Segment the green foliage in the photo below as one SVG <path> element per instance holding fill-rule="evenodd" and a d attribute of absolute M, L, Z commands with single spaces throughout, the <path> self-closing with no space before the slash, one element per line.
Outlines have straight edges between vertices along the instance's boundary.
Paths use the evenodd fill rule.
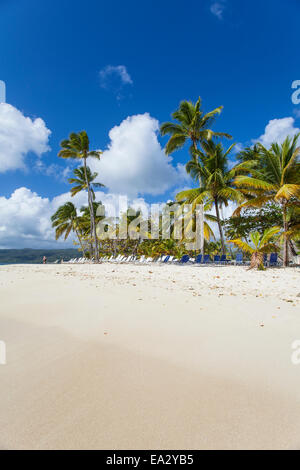
<path fill-rule="evenodd" d="M 75 179 L 73 181 L 77 185 L 73 188 L 73 192 L 72 196 L 82 188 L 83 189 L 87 189 L 88 195 L 88 201 L 90 212 L 90 221 L 91 227 L 90 231 L 93 237 L 91 241 L 91 251 L 93 251 L 95 259 L 97 260 L 99 256 L 98 243 L 96 232 L 96 225 L 93 210 L 93 194 L 89 178 L 93 178 L 94 174 L 88 173 L 87 158 L 92 158 L 99 159 L 102 152 L 90 150 L 90 145 L 88 136 L 85 130 L 78 133 L 71 133 L 68 139 L 61 141 L 61 149 L 57 155 L 62 158 L 80 159 L 83 163 L 82 171 L 79 169 Z M 82 184 L 84 180 L 86 184 Z"/>
<path fill-rule="evenodd" d="M 248 239 L 251 232 L 257 231 L 262 232 L 271 226 L 280 225 L 282 221 L 282 211 L 278 204 L 272 203 L 268 203 L 267 205 L 260 209 L 247 208 L 241 216 L 231 217 L 223 221 L 223 225 L 226 238 L 232 239 L 235 238 L 239 238 Z"/>
<path fill-rule="evenodd" d="M 246 242 L 241 239 L 237 239 L 228 241 L 228 242 L 236 245 L 240 249 L 244 252 L 251 255 L 251 260 L 250 269 L 256 268 L 260 270 L 264 270 L 263 257 L 264 254 L 278 251 L 279 249 L 275 242 L 278 238 L 278 235 L 280 231 L 280 227 L 275 226 L 265 230 L 262 235 L 257 231 L 250 233 L 251 244 Z"/>
<path fill-rule="evenodd" d="M 162 124 L 160 130 L 162 136 L 169 135 L 171 136 L 165 148 L 166 155 L 169 155 L 173 152 L 182 148 L 189 140 L 191 143 L 190 151 L 193 156 L 198 143 L 209 140 L 214 136 L 231 138 L 231 136 L 227 134 L 218 132 L 213 132 L 210 128 L 214 121 L 216 116 L 220 114 L 222 110 L 222 106 L 206 114 L 202 111 L 201 106 L 202 104 L 200 96 L 198 100 L 195 104 L 190 101 L 182 101 L 179 106 L 178 110 L 173 113 L 172 118 L 177 122 L 167 122 Z"/>
<path fill-rule="evenodd" d="M 81 167 L 74 169 L 73 174 L 74 172 L 74 177 L 68 180 L 70 184 L 76 184 L 70 190 L 72 198 L 79 192 L 88 190 L 88 185 L 89 183 L 91 192 L 92 196 L 92 199 L 95 200 L 95 194 L 93 186 L 99 188 L 105 186 L 101 183 L 94 181 L 98 175 L 95 171 L 93 174 L 88 166 L 86 168 L 86 174 L 85 172 L 85 168 Z"/>

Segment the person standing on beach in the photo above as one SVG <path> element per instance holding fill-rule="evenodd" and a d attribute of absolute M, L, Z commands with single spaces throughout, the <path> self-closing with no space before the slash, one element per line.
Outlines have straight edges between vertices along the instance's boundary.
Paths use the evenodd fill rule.
<path fill-rule="evenodd" d="M 43 264 L 46 264 L 47 263 L 47 259 L 46 256 L 43 256 Z"/>

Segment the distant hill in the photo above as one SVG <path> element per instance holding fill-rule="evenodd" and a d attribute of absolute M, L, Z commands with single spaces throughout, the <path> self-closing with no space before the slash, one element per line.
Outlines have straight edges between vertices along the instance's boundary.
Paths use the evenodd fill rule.
<path fill-rule="evenodd" d="M 70 260 L 72 258 L 77 258 L 82 256 L 76 249 L 0 249 L 0 264 L 38 264 L 42 263 L 43 256 L 46 256 L 49 263 L 62 259 L 66 261 Z"/>

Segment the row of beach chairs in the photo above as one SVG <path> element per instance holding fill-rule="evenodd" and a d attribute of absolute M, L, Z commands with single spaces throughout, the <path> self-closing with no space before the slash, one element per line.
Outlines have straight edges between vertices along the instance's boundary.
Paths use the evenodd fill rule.
<path fill-rule="evenodd" d="M 183 255 L 181 259 L 175 259 L 175 257 L 170 255 L 166 255 L 155 258 L 143 256 L 139 258 L 133 255 L 127 256 L 123 255 L 111 256 L 107 256 L 100 258 L 100 262 L 106 262 L 120 264 L 128 263 L 145 264 L 153 263 L 160 264 L 174 264 L 183 265 L 187 264 L 202 265 L 214 264 L 215 265 L 245 265 L 250 263 L 245 261 L 242 253 L 237 253 L 234 260 L 228 259 L 226 255 L 216 255 L 211 258 L 209 254 L 203 255 L 199 254 L 196 258 L 192 258 L 188 255 Z M 269 257 L 266 253 L 264 256 L 264 266 L 277 266 L 279 265 L 277 253 L 271 253 Z M 82 257 L 83 258 L 74 258 L 66 262 L 69 264 L 81 264 L 93 262 L 93 260 L 88 260 Z"/>
<path fill-rule="evenodd" d="M 189 255 L 185 255 L 179 260 L 173 256 L 167 255 L 161 256 L 155 259 L 151 257 L 140 256 L 139 260 L 136 256 L 129 256 L 119 255 L 115 257 L 113 256 L 107 256 L 100 259 L 100 261 L 121 264 L 127 263 L 146 264 L 150 263 L 163 264 L 177 264 L 182 265 L 186 264 L 205 265 L 209 264 L 220 265 L 226 265 L 230 264 L 239 265 L 245 265 L 249 263 L 245 261 L 242 253 L 237 253 L 234 260 L 228 259 L 226 255 L 216 255 L 212 258 L 208 255 L 199 255 L 195 258 L 191 258 Z M 264 264 L 267 266 L 278 266 L 278 253 L 271 253 L 270 258 L 266 254 L 264 257 Z"/>
<path fill-rule="evenodd" d="M 208 254 L 204 255 L 199 255 L 195 258 L 193 258 L 188 255 L 183 255 L 181 259 L 175 259 L 175 257 L 170 255 L 166 255 L 154 258 L 150 257 L 142 256 L 139 258 L 133 255 L 127 256 L 123 255 L 111 256 L 105 256 L 99 259 L 102 262 L 106 262 L 120 264 L 128 263 L 143 264 L 155 263 L 156 264 L 172 264 L 183 265 L 187 264 L 200 265 L 246 265 L 250 262 L 245 260 L 242 253 L 237 253 L 234 259 L 228 259 L 226 255 L 216 255 L 212 257 Z M 263 261 L 265 266 L 279 266 L 278 253 L 271 253 L 270 255 L 264 254 L 264 258 Z M 94 262 L 94 257 L 90 260 L 82 257 L 80 258 L 74 258 L 63 263 L 74 264 L 84 264 Z M 296 266 L 300 265 L 300 258 L 298 255 L 291 263 Z M 56 264 L 60 261 L 58 260 L 53 263 Z"/>
<path fill-rule="evenodd" d="M 177 262 L 180 264 L 199 264 L 197 265 L 206 264 L 225 265 L 229 264 L 240 265 L 245 265 L 250 263 L 245 261 L 242 253 L 237 253 L 234 260 L 228 259 L 226 255 L 216 255 L 212 258 L 208 255 L 198 255 L 195 259 L 191 258 L 187 255 L 185 255 Z M 279 266 L 278 257 L 278 253 L 271 253 L 269 259 L 266 253 L 264 256 L 264 266 Z"/>

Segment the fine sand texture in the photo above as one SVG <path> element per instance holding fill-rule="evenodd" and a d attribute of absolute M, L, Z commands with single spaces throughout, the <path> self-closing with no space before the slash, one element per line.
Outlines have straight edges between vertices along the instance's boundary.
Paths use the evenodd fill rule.
<path fill-rule="evenodd" d="M 270 269 L 265 272 L 248 271 L 243 267 L 226 266 L 222 267 L 113 265 L 108 263 L 97 265 L 20 265 L 0 267 L 0 340 L 6 343 L 6 365 L 0 365 L 0 449 L 291 449 L 300 449 L 300 366 L 292 363 L 292 343 L 300 337 L 300 269 Z"/>

